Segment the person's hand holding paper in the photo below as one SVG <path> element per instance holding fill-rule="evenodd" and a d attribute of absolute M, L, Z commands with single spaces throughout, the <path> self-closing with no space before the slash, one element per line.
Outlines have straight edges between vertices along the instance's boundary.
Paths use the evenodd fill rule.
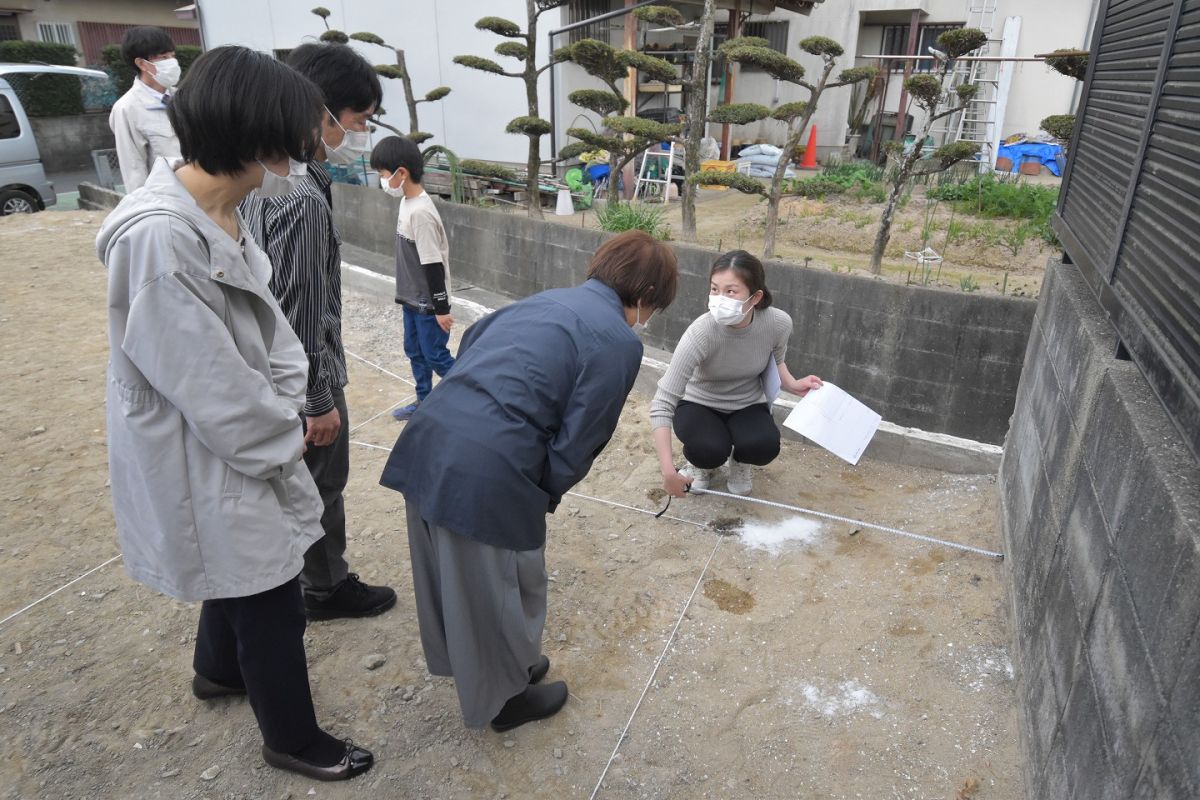
<path fill-rule="evenodd" d="M 809 392 L 784 421 L 784 425 L 811 440 L 851 464 L 857 464 L 881 421 L 881 416 L 832 383 L 825 382 L 820 384 L 820 391 Z"/>

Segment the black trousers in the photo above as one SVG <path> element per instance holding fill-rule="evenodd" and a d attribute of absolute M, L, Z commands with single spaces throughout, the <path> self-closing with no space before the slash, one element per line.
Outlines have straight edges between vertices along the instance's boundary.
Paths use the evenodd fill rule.
<path fill-rule="evenodd" d="M 673 424 L 674 432 L 682 443 L 684 455 L 688 462 L 702 469 L 714 469 L 721 466 L 730 456 L 742 463 L 762 466 L 772 462 L 780 453 L 780 434 L 766 403 L 753 405 L 731 412 L 720 411 L 682 399 L 676 408 Z"/>
<path fill-rule="evenodd" d="M 348 481 L 350 441 L 347 406 L 343 389 L 333 388 L 334 404 L 342 422 L 338 437 L 330 445 L 319 447 L 310 445 L 303 458 L 320 493 L 324 506 L 321 524 L 325 534 L 310 546 L 305 555 L 304 566 L 300 579 L 304 590 L 320 594 L 334 588 L 347 578 L 349 568 L 344 555 L 347 546 L 346 523 L 343 494 Z"/>
<path fill-rule="evenodd" d="M 306 621 L 299 581 L 294 578 L 275 588 L 252 596 L 205 601 L 202 605 L 193 662 L 196 673 L 224 686 L 244 687 L 266 745 L 276 752 L 293 753 L 312 743 L 319 733 L 310 691 L 303 637 Z"/>

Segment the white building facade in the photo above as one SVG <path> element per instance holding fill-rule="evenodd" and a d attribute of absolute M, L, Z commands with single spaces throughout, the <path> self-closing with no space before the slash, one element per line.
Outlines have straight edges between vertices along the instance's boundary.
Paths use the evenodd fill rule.
<path fill-rule="evenodd" d="M 443 101 L 419 105 L 420 128 L 435 135 L 429 143 L 446 145 L 461 156 L 522 164 L 528 140 L 503 131 L 508 121 L 527 112 L 523 80 L 483 73 L 452 63 L 456 54 L 490 57 L 512 72 L 522 69 L 519 61 L 494 54 L 495 45 L 507 40 L 473 26 L 479 17 L 496 15 L 526 26 L 525 0 L 326 0 L 330 27 L 349 33 L 368 31 L 403 49 L 417 96 L 443 84 L 453 90 Z M 994 5 L 992 37 L 1000 39 L 1008 24 L 1010 53 L 1023 58 L 1062 47 L 1087 47 L 1097 0 L 829 0 L 815 5 L 803 0 L 718 0 L 718 30 L 727 34 L 734 7 L 742 9 L 743 32 L 763 35 L 815 73 L 820 62 L 799 50 L 798 41 L 809 35 L 829 36 L 845 46 L 844 67 L 880 63 L 862 56 L 903 53 L 914 13 L 922 46 L 930 43 L 939 31 L 969 23 L 973 6 Z M 235 43 L 280 55 L 324 32 L 324 22 L 311 13 L 314 0 L 199 0 L 200 21 L 206 47 Z M 1007 96 L 995 123 L 996 136 L 1037 132 L 1041 118 L 1074 110 L 1079 84 L 1036 62 L 1011 62 Z M 539 86 L 540 114 L 555 121 L 555 136 L 542 139 L 544 158 L 567 143 L 566 129 L 595 123 L 592 115 L 567 101 L 571 90 L 600 85 L 571 63 L 555 66 L 553 99 L 549 73 L 543 73 Z M 832 91 L 823 99 L 815 119 L 821 155 L 841 150 L 846 140 L 853 93 L 848 88 Z M 575 0 L 542 15 L 539 24 L 539 63 L 545 63 L 550 47 L 549 32 L 631 4 L 631 0 Z M 803 90 L 749 69 L 741 69 L 734 80 L 733 101 L 777 105 L 807 98 Z M 695 29 L 657 30 L 641 24 L 634 46 L 656 55 L 695 47 Z M 553 37 L 555 48 L 587 35 L 623 47 L 630 16 L 624 15 Z M 638 109 L 684 109 L 683 96 L 671 86 L 645 84 L 639 93 Z M 408 131 L 407 111 L 399 81 L 384 79 L 384 121 Z M 868 123 L 878 111 L 897 112 L 904 64 L 892 61 L 884 96 L 869 103 Z M 731 129 L 732 142 L 783 142 L 783 124 L 766 121 Z M 394 57 L 384 48 L 354 42 L 350 43 L 374 63 L 394 63 Z M 676 7 L 690 20 L 700 15 L 701 0 L 660 0 Z M 711 104 L 719 103 L 725 87 L 722 71 L 716 70 L 709 85 Z M 712 125 L 709 134 L 720 139 L 720 126 Z"/>

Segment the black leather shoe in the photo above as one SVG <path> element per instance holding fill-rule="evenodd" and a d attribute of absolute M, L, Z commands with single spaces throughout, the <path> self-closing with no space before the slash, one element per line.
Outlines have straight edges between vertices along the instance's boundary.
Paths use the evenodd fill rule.
<path fill-rule="evenodd" d="M 350 779 L 369 770 L 373 766 L 374 758 L 371 752 L 346 739 L 344 756 L 337 764 L 330 766 L 318 766 L 293 755 L 278 753 L 270 749 L 264 744 L 262 748 L 262 755 L 267 764 L 279 769 L 294 772 L 320 781 L 334 781 Z"/>
<path fill-rule="evenodd" d="M 535 666 L 531 668 L 530 673 L 529 682 L 531 685 L 540 683 L 544 678 L 548 672 L 550 665 L 549 658 L 543 655 Z"/>
<path fill-rule="evenodd" d="M 307 593 L 304 598 L 306 615 L 309 620 L 319 621 L 340 618 L 358 618 L 378 615 L 393 607 L 396 602 L 396 594 L 390 587 L 372 586 L 361 582 L 357 574 L 352 573 L 323 599 L 319 599 Z"/>
<path fill-rule="evenodd" d="M 228 696 L 238 696 L 246 694 L 246 689 L 242 687 L 234 687 L 218 684 L 199 674 L 194 674 L 191 686 L 193 695 L 199 700 L 208 700 Z"/>
<path fill-rule="evenodd" d="M 500 712 L 491 722 L 492 729 L 497 732 L 510 730 L 526 723 L 547 718 L 557 713 L 566 703 L 568 696 L 568 688 L 566 682 L 558 681 L 542 686 L 530 685 L 520 694 L 508 700 Z"/>

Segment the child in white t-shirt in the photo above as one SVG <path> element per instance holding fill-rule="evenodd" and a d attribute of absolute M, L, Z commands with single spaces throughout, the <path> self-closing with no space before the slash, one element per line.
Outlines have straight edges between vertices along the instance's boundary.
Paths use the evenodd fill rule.
<path fill-rule="evenodd" d="M 437 208 L 422 186 L 423 160 L 417 145 L 407 137 L 390 136 L 379 142 L 371 152 L 371 167 L 380 173 L 381 188 L 390 195 L 401 198 L 396 235 L 396 302 L 403 306 L 404 328 L 404 351 L 410 360 L 416 385 L 417 402 L 395 410 L 392 415 L 398 420 L 408 420 L 432 389 L 432 374 L 444 377 L 456 361 L 447 348 L 451 327 L 449 253 L 447 237 Z"/>

